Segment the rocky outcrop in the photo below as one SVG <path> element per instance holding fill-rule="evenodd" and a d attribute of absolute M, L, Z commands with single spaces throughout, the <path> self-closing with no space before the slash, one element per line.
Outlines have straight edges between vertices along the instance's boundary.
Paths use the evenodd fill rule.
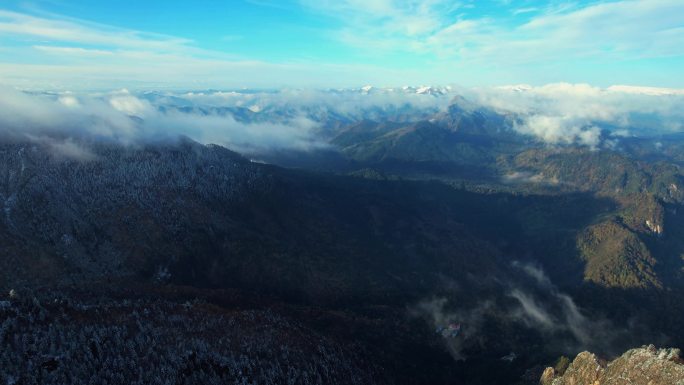
<path fill-rule="evenodd" d="M 620 357 L 608 363 L 598 358 L 593 353 L 583 352 L 578 355 L 562 375 L 555 374 L 553 368 L 546 368 L 540 380 L 540 385 L 684 385 L 684 362 L 680 357 L 680 349 L 657 349 L 652 345 L 630 350 Z"/>

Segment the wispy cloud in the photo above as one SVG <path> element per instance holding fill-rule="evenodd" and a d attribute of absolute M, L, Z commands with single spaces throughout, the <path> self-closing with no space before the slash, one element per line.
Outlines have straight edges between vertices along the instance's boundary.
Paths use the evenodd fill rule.
<path fill-rule="evenodd" d="M 597 313 L 588 318 L 569 295 L 559 290 L 550 280 L 541 268 L 529 264 L 515 263 L 509 277 L 499 277 L 493 292 L 498 294 L 480 295 L 476 305 L 462 305 L 458 300 L 461 295 L 466 295 L 456 285 L 449 290 L 449 298 L 443 297 L 429 298 L 408 309 L 411 315 L 425 318 L 431 328 L 445 327 L 451 323 L 462 323 L 462 331 L 458 338 L 446 338 L 442 340 L 455 360 L 460 360 L 466 358 L 467 347 L 477 346 L 481 348 L 493 343 L 501 350 L 501 341 L 496 339 L 494 343 L 484 329 L 493 323 L 498 323 L 501 330 L 513 330 L 530 329 L 539 332 L 543 337 L 543 351 L 556 353 L 560 351 L 565 353 L 589 349 L 610 354 L 623 349 L 622 345 L 635 340 L 627 331 L 620 328 Z M 480 281 L 473 286 L 484 285 L 486 281 Z"/>
<path fill-rule="evenodd" d="M 51 14 L 39 16 L 0 10 L 0 39 L 19 41 L 12 49 L 0 49 L 0 83 L 28 89 L 108 89 L 121 87 L 136 88 L 212 88 L 308 86 L 324 84 L 336 86 L 367 83 L 377 79 L 395 80 L 406 79 L 407 73 L 374 65 L 310 61 L 283 61 L 277 62 L 251 59 L 216 50 L 201 49 L 188 39 L 114 27 Z M 241 37 L 228 34 L 224 39 L 234 41 Z"/>
<path fill-rule="evenodd" d="M 465 2 L 458 2 L 439 0 L 418 1 L 374 0 L 365 1 L 357 0 L 344 0 L 340 1 L 324 0 L 320 1 L 306 0 L 301 0 L 302 5 L 316 11 L 338 18 L 343 21 L 344 26 L 333 34 L 345 43 L 361 48 L 372 50 L 380 49 L 387 50 L 401 50 L 422 51 L 427 39 L 440 31 L 455 12 L 464 6 Z"/>
<path fill-rule="evenodd" d="M 381 49 L 418 53 L 431 53 L 443 58 L 472 63 L 487 63 L 493 66 L 543 62 L 555 62 L 577 58 L 608 59 L 638 59 L 646 57 L 684 56 L 684 2 L 676 0 L 658 0 L 648 1 L 628 0 L 593 3 L 582 6 L 575 4 L 542 8 L 532 7 L 511 9 L 511 13 L 519 17 L 511 19 L 467 12 L 466 3 L 455 3 L 436 0 L 425 2 L 378 0 L 361 2 L 356 0 L 311 2 L 303 0 L 304 5 L 338 16 L 346 25 L 338 31 L 338 37 L 346 43 L 371 50 Z"/>
<path fill-rule="evenodd" d="M 539 8 L 533 7 L 529 7 L 527 8 L 521 8 L 515 9 L 511 12 L 515 15 L 518 15 L 528 13 L 535 12 L 539 10 Z"/>
<path fill-rule="evenodd" d="M 99 49 L 91 49 L 79 47 L 51 46 L 40 45 L 36 45 L 31 48 L 51 54 L 61 55 L 76 56 L 110 56 L 116 54 L 112 51 L 105 50 Z"/>
<path fill-rule="evenodd" d="M 166 52 L 176 52 L 188 49 L 191 40 L 118 28 L 95 23 L 55 16 L 51 18 L 33 16 L 15 12 L 0 10 L 0 35 L 25 36 L 36 38 L 42 41 L 78 43 L 109 47 L 150 50 Z"/>

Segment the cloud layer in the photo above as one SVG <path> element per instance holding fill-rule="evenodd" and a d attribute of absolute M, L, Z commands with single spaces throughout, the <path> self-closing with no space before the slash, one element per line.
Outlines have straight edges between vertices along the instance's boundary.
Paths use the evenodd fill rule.
<path fill-rule="evenodd" d="M 320 145 L 312 135 L 313 122 L 303 117 L 294 117 L 280 123 L 272 122 L 240 123 L 231 115 L 188 113 L 177 110 L 161 110 L 150 102 L 125 90 L 95 95 L 66 93 L 56 94 L 30 94 L 9 89 L 0 89 L 0 134 L 4 139 L 17 140 L 30 140 L 49 145 L 63 155 L 78 158 L 88 158 L 83 152 L 76 150 L 77 143 L 98 140 L 112 141 L 124 144 L 132 144 L 147 141 L 173 140 L 180 136 L 186 136 L 203 143 L 217 143 L 242 151 L 272 148 L 291 148 L 304 149 Z"/>
<path fill-rule="evenodd" d="M 341 90 L 288 89 L 269 91 L 141 92 L 118 91 L 99 93 L 45 92 L 23 92 L 8 88 L 0 88 L 0 133 L 3 137 L 37 140 L 44 138 L 111 140 L 124 143 L 175 138 L 182 135 L 203 143 L 221 144 L 242 152 L 255 154 L 273 149 L 307 149 L 323 147 L 343 127 L 364 120 L 387 121 L 406 123 L 430 119 L 446 109 L 460 95 L 465 96 L 470 108 L 486 107 L 509 117 L 512 129 L 551 145 L 579 144 L 597 148 L 614 146 L 620 137 L 660 135 L 684 130 L 684 92 L 680 90 L 617 86 L 604 89 L 582 84 L 559 83 L 539 87 L 519 86 L 468 89 L 455 87 L 378 89 L 369 87 Z M 72 152 L 74 143 L 65 142 L 56 147 L 66 154 Z M 535 176 L 511 175 L 510 183 Z"/>
<path fill-rule="evenodd" d="M 326 129 L 367 119 L 386 120 L 422 120 L 445 108 L 449 102 L 448 94 L 439 97 L 384 90 L 292 90 L 270 91 L 160 93 L 156 92 L 134 93 L 124 90 L 102 93 L 34 93 L 18 91 L 10 88 L 0 88 L 0 134 L 4 139 L 27 140 L 45 143 L 50 139 L 50 146 L 65 156 L 87 158 L 87 154 L 76 155 L 75 147 L 77 142 L 93 140 L 105 140 L 128 144 L 144 141 L 163 141 L 185 136 L 202 143 L 220 144 L 241 152 L 254 154 L 275 149 L 307 150 L 326 146 Z"/>

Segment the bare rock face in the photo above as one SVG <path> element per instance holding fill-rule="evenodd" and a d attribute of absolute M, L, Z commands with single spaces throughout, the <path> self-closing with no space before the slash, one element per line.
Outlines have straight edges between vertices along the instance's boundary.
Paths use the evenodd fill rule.
<path fill-rule="evenodd" d="M 542 374 L 540 381 L 539 380 L 540 385 L 552 385 L 555 376 L 555 372 L 554 368 L 550 367 L 547 367 Z"/>
<path fill-rule="evenodd" d="M 603 375 L 604 369 L 595 355 L 588 352 L 582 352 L 575 358 L 566 371 L 560 378 L 554 380 L 549 384 L 554 385 L 591 385 L 598 384 L 599 378 Z"/>
<path fill-rule="evenodd" d="M 684 385 L 684 362 L 680 357 L 680 349 L 656 349 L 652 344 L 650 346 L 629 350 L 620 357 L 606 364 L 599 359 L 593 354 L 588 352 L 583 352 L 578 355 L 562 376 L 556 378 L 552 368 L 547 368 L 540 380 L 540 384 L 547 385 Z"/>

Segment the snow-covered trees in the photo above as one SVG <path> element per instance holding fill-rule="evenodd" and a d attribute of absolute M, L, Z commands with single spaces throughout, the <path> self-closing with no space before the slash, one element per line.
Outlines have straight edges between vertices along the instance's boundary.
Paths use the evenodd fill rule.
<path fill-rule="evenodd" d="M 227 311 L 197 300 L 191 306 L 159 299 L 119 299 L 99 297 L 88 301 L 71 300 L 79 304 L 70 305 L 65 301 L 23 299 L 0 311 L 0 380 L 0 384 L 204 384 L 364 384 L 372 380 L 357 353 L 340 346 L 293 321 L 266 310 Z"/>

